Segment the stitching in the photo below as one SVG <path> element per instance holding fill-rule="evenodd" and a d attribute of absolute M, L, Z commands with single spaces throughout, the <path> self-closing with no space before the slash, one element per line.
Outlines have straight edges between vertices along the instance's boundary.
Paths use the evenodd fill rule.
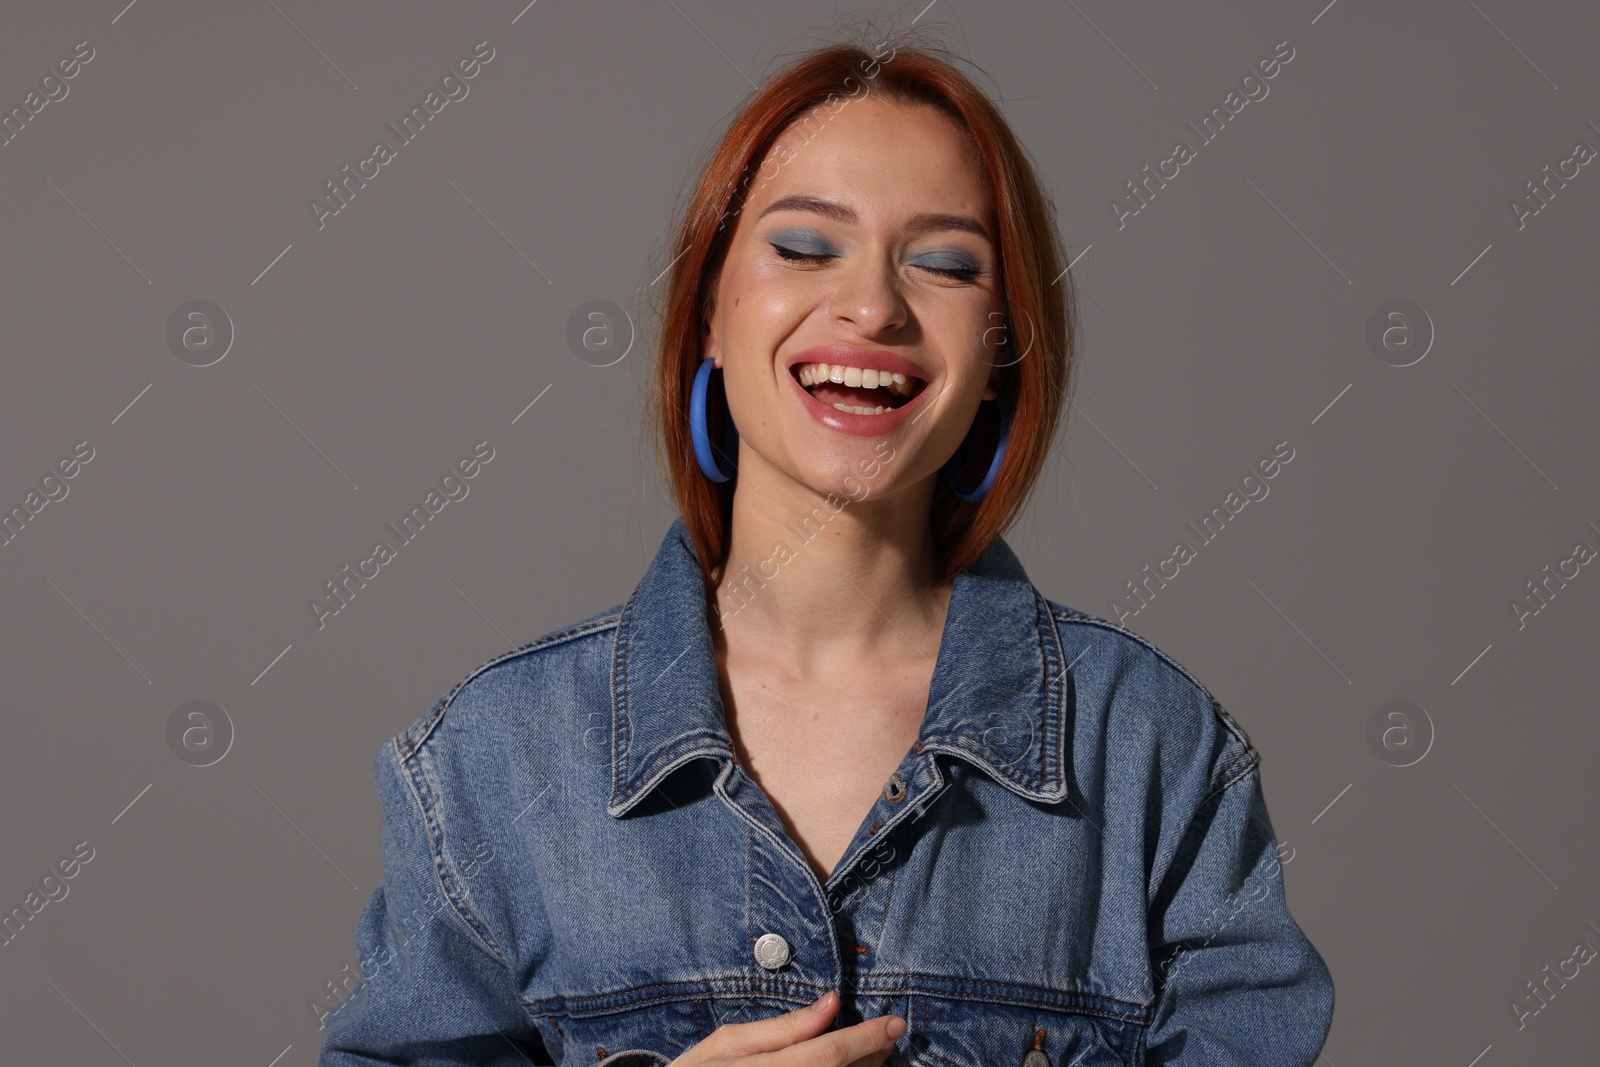
<path fill-rule="evenodd" d="M 1053 663 L 1047 645 L 1045 630 L 1047 615 L 1040 603 L 1042 598 L 1037 589 L 1030 584 L 1029 588 L 1033 595 L 1035 604 L 1035 623 L 1037 647 L 1044 665 L 1046 706 L 1044 710 L 1045 716 L 1050 712 L 1049 701 Z M 1049 770 L 1053 762 L 1048 751 L 1048 721 L 1038 740 L 1039 773 L 1035 780 L 1038 788 L 1042 789 L 1049 781 Z"/>
<path fill-rule="evenodd" d="M 1051 656 L 1048 647 L 1045 653 L 1047 675 L 1045 683 L 1046 715 L 1044 723 L 1045 737 L 1041 738 L 1047 769 L 1053 767 L 1057 777 L 1066 778 L 1065 762 L 1061 757 L 1064 744 L 1065 671 L 1056 668 L 1065 658 L 1065 651 L 1050 603 L 1037 588 L 1030 583 L 1035 599 L 1042 644 L 1046 639 L 1056 655 Z M 1046 633 L 1046 619 L 1050 624 Z M 1054 744 L 1049 736 L 1052 731 Z M 1049 781 L 1048 773 L 1043 780 Z"/>
<path fill-rule="evenodd" d="M 754 869 L 758 858 L 752 828 L 742 819 L 737 820 L 743 839 L 745 860 L 743 864 L 745 875 L 745 913 L 744 930 L 746 942 L 753 955 L 754 915 Z"/>
<path fill-rule="evenodd" d="M 436 879 L 446 902 L 468 928 L 481 947 L 509 973 L 509 966 L 487 922 L 478 914 L 462 891 L 445 851 L 440 809 L 442 805 L 425 769 L 417 757 L 448 709 L 465 686 L 491 667 L 522 656 L 612 628 L 617 625 L 622 609 L 618 606 L 564 628 L 546 634 L 523 646 L 497 655 L 484 662 L 464 677 L 445 695 L 439 699 L 419 722 L 390 740 L 396 763 L 421 814 Z"/>
<path fill-rule="evenodd" d="M 398 746 L 404 760 L 409 760 L 412 754 L 425 743 L 442 716 L 462 689 L 470 682 L 489 668 L 509 660 L 616 626 L 621 611 L 620 606 L 561 630 L 554 631 L 516 649 L 498 654 L 480 665 L 463 678 L 443 697 L 436 703 L 424 719 L 398 737 Z"/>
<path fill-rule="evenodd" d="M 950 1060 L 938 1055 L 929 1048 L 925 1048 L 918 1054 L 918 1062 L 925 1062 L 930 1060 L 949 1065 L 949 1067 L 962 1067 L 962 1065 L 957 1064 Z"/>
<path fill-rule="evenodd" d="M 634 605 L 639 593 L 637 587 L 619 613 L 617 624 L 618 633 L 613 652 L 610 678 L 613 696 L 614 714 L 612 785 L 612 797 L 618 797 L 621 754 L 627 751 L 629 711 L 628 702 L 628 659 L 632 644 L 631 627 Z M 624 630 L 625 622 L 630 629 Z"/>
<path fill-rule="evenodd" d="M 1211 698 L 1209 690 L 1182 665 L 1165 652 L 1140 635 L 1099 617 L 1090 615 L 1069 607 L 1052 602 L 1052 611 L 1060 621 L 1092 626 L 1108 630 L 1130 638 L 1159 657 L 1162 661 L 1179 672 L 1192 684 Z M 1229 722 L 1230 727 L 1236 732 L 1240 732 Z"/>
<path fill-rule="evenodd" d="M 1115 1044 L 1106 1037 L 1107 1026 L 1100 1021 L 1109 1017 L 1110 1013 L 1081 1011 L 1070 1009 L 1044 1008 L 1058 1015 L 1087 1020 L 1101 1046 L 1117 1055 L 1125 1062 L 1129 1062 L 1132 1048 L 1151 1023 L 1144 1021 L 1120 1018 L 1118 1023 L 1131 1023 L 1135 1025 L 1118 1025 L 1114 1027 Z M 916 1052 L 911 1061 L 913 1065 L 934 1061 L 953 1067 L 965 1066 L 938 1054 L 932 1047 L 925 1046 Z M 908 1034 L 919 1032 L 912 1027 L 912 1015 L 918 1000 L 941 994 L 920 994 L 909 998 L 907 1015 Z M 1039 1030 L 1031 1046 L 1037 1048 L 1046 1031 Z"/>
<path fill-rule="evenodd" d="M 1246 751 L 1254 757 L 1260 758 L 1248 736 L 1205 685 L 1193 676 L 1185 667 L 1159 648 L 1140 635 L 1099 617 L 1090 615 L 1069 607 L 1052 602 L 1052 612 L 1059 621 L 1097 627 L 1126 636 L 1152 652 L 1162 661 L 1177 671 L 1201 692 L 1208 700 L 1215 716 Z"/>
<path fill-rule="evenodd" d="M 606 1000 L 652 990 L 665 990 L 660 994 L 629 1001 L 613 1008 L 596 1010 L 594 1014 L 614 1014 L 652 1005 L 677 1001 L 694 993 L 683 988 L 686 984 L 698 986 L 708 996 L 757 996 L 779 999 L 805 998 L 799 1006 L 803 1006 L 833 987 L 817 983 L 738 978 L 736 988 L 725 994 L 710 992 L 710 983 L 659 982 L 637 986 L 611 993 L 574 997 L 557 997 L 534 1000 L 524 998 L 523 1003 L 536 1018 L 558 1012 L 571 1015 L 587 1001 Z M 925 997 L 984 1001 L 1011 1006 L 1030 1007 L 1069 1015 L 1102 1016 L 1141 1024 L 1150 1022 L 1151 1005 L 1083 992 L 1063 991 L 1081 1002 L 1079 1006 L 1066 1008 L 1037 999 L 1029 999 L 1025 994 L 1043 991 L 1039 987 L 987 980 L 985 985 L 1016 990 L 1020 993 L 1006 996 L 976 992 L 923 991 L 915 988 L 897 991 Z M 931 977 L 917 972 L 898 972 L 875 970 L 872 977 L 908 979 Z M 1121 1014 L 1115 1008 L 1137 1009 L 1140 1014 Z"/>
<path fill-rule="evenodd" d="M 1032 1007 L 1068 1015 L 1092 1016 L 1105 1016 L 1131 1022 L 1147 1022 L 1147 1015 L 1122 1015 L 1111 1009 L 1087 1004 L 1074 1008 L 1064 1008 L 1039 1001 L 1024 1001 L 1019 997 L 1014 999 L 979 993 L 967 993 L 953 994 L 941 992 L 921 992 L 920 996 L 952 999 L 959 997 L 962 1001 L 976 1000 L 1012 1006 Z M 1092 994 L 1078 993 L 1078 997 L 1106 1004 L 1138 1008 L 1148 1013 L 1147 1006 Z M 989 985 L 1010 985 L 990 981 Z M 888 972 L 873 972 L 878 975 Z"/>
<path fill-rule="evenodd" d="M 886 887 L 886 896 L 880 914 L 877 936 L 871 950 L 873 962 L 879 958 L 883 939 L 886 935 L 888 924 L 886 920 L 887 916 L 892 914 L 892 908 L 899 871 L 905 864 L 897 864 L 889 874 L 888 883 Z M 907 1033 L 911 1032 L 911 1020 L 907 1017 Z"/>
<path fill-rule="evenodd" d="M 1052 612 L 1060 621 L 1092 626 L 1118 633 L 1130 638 L 1151 651 L 1186 678 L 1207 698 L 1215 717 L 1238 743 L 1241 750 L 1237 756 L 1224 763 L 1214 772 L 1212 784 L 1199 806 L 1208 804 L 1246 776 L 1260 764 L 1262 757 L 1247 735 L 1217 698 L 1185 668 L 1160 649 L 1139 635 L 1099 617 L 1090 615 L 1064 605 L 1053 605 Z"/>
<path fill-rule="evenodd" d="M 456 887 L 454 872 L 444 853 L 443 832 L 436 809 L 439 805 L 432 787 L 419 761 L 401 760 L 400 765 L 404 770 L 413 795 L 422 811 L 424 827 L 429 839 L 430 853 L 436 877 L 446 900 L 457 915 L 469 928 L 485 950 L 509 972 L 508 964 L 486 923 L 480 918 Z"/>
<path fill-rule="evenodd" d="M 1201 803 L 1202 807 L 1221 795 L 1234 785 L 1241 781 L 1259 766 L 1260 756 L 1252 749 L 1249 755 L 1242 758 L 1237 762 L 1242 766 L 1240 770 L 1234 771 L 1231 767 L 1219 772 L 1219 777 L 1226 775 L 1233 775 L 1227 781 L 1211 790 Z"/>

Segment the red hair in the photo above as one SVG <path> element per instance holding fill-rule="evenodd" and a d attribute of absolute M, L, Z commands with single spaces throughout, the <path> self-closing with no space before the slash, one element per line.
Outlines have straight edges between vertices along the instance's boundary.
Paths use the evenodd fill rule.
<path fill-rule="evenodd" d="M 873 92 L 896 104 L 933 106 L 968 132 L 976 147 L 996 211 L 1008 348 L 1001 346 L 997 388 L 1012 411 L 1006 455 L 987 494 L 975 504 L 960 500 L 941 477 L 930 515 L 944 582 L 963 570 L 1017 519 L 1036 482 L 1070 399 L 1076 330 L 1076 296 L 1066 270 L 1053 207 L 1025 151 L 996 107 L 938 46 L 891 47 L 884 41 L 871 49 L 843 42 L 808 51 L 760 86 L 731 121 L 703 169 L 680 217 L 663 304 L 657 314 L 662 329 L 647 413 L 658 447 L 657 460 L 698 554 L 708 590 L 715 587 L 728 557 L 735 477 L 718 484 L 706 479 L 695 460 L 688 414 L 693 381 L 703 357 L 703 315 L 715 286 L 748 184 L 779 135 L 811 109 L 839 98 L 858 99 Z M 991 460 L 999 429 L 998 405 L 983 403 L 963 447 L 962 486 L 975 484 Z M 708 404 L 711 440 L 722 442 L 725 406 Z"/>

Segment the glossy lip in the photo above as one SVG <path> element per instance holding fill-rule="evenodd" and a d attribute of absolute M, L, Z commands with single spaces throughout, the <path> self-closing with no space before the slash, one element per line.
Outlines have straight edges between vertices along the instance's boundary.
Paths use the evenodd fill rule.
<path fill-rule="evenodd" d="M 817 346 L 789 356 L 784 362 L 785 377 L 790 381 L 801 403 L 816 420 L 831 429 L 852 436 L 877 437 L 893 430 L 921 409 L 932 384 L 927 372 L 911 361 L 886 350 L 860 348 L 847 345 Z M 903 374 L 924 384 L 905 404 L 881 415 L 863 415 L 846 412 L 822 403 L 800 384 L 792 368 L 799 363 L 818 363 L 839 364 Z"/>

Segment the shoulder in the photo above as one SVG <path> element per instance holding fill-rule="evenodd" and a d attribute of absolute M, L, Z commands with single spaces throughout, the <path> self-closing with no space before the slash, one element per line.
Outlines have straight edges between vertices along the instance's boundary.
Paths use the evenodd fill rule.
<path fill-rule="evenodd" d="M 444 733 L 454 734 L 485 725 L 484 718 L 494 715 L 504 727 L 520 711 L 539 702 L 533 698 L 553 696 L 548 686 L 551 679 L 568 676 L 585 661 L 593 667 L 608 659 L 612 633 L 616 628 L 624 606 L 619 604 L 574 623 L 549 632 L 517 648 L 496 654 L 465 675 L 404 732 L 391 739 L 395 755 L 402 763 L 412 760 L 418 751 Z M 503 737 L 481 737 L 484 744 L 497 744 Z"/>
<path fill-rule="evenodd" d="M 403 869 L 436 914 L 454 914 L 488 954 L 505 965 L 514 937 L 516 910 L 498 878 L 473 880 L 483 865 L 498 856 L 508 880 L 531 885 L 532 871 L 516 865 L 512 836 L 513 813 L 524 807 L 529 785 L 550 760 L 545 746 L 562 732 L 559 723 L 575 709 L 587 706 L 608 688 L 610 639 L 622 611 L 620 604 L 492 657 L 467 674 L 404 732 L 383 741 L 372 759 L 386 829 L 385 878 Z"/>
<path fill-rule="evenodd" d="M 1213 791 L 1219 791 L 1245 775 L 1259 763 L 1260 756 L 1246 732 L 1213 693 L 1180 662 L 1146 638 L 1107 619 L 1045 599 L 1063 642 L 1063 655 L 1072 668 L 1077 700 L 1098 708 L 1115 723 L 1107 722 L 1108 730 L 1136 731 L 1159 746 L 1200 757 L 1208 754 Z"/>

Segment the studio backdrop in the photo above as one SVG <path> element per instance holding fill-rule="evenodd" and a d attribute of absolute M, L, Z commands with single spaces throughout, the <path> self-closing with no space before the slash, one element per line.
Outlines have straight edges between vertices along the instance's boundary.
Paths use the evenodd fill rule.
<path fill-rule="evenodd" d="M 784 57 L 833 39 L 923 31 L 971 61 L 1036 161 L 1055 203 L 1081 312 L 1077 390 L 1037 493 L 1006 538 L 1044 595 L 1147 638 L 1204 681 L 1258 748 L 1290 907 L 1337 983 L 1329 1064 L 1590 1064 L 1600 1052 L 1599 724 L 1600 482 L 1594 301 L 1600 197 L 1600 8 L 1566 1 L 1067 3 L 937 0 L 900 6 L 671 0 L 354 3 L 11 2 L 0 21 L 0 578 L 4 731 L 0 771 L 0 1062 L 313 1065 L 324 1020 L 359 984 L 351 933 L 383 870 L 372 756 L 478 665 L 627 598 L 675 516 L 644 429 L 657 289 L 673 261 L 672 218 L 725 122 Z"/>

